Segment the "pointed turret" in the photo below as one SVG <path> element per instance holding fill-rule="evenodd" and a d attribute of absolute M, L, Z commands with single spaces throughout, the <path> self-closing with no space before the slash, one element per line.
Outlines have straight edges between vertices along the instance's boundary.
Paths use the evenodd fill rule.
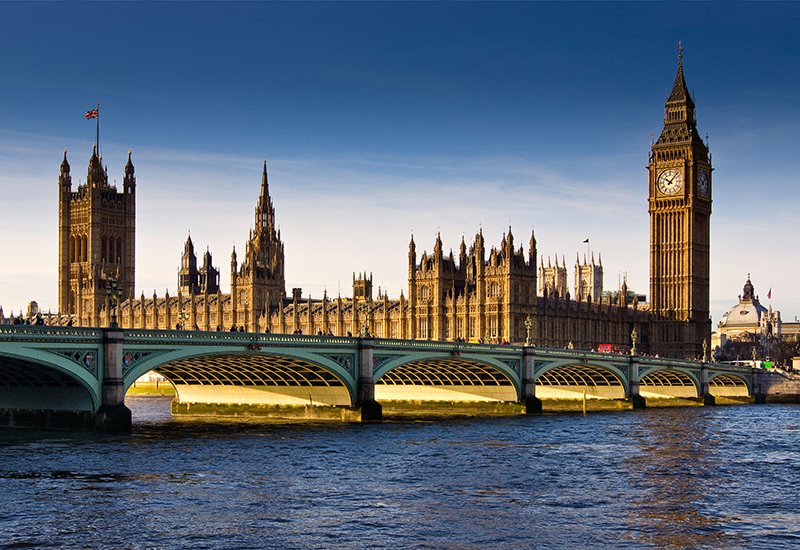
<path fill-rule="evenodd" d="M 267 167 L 267 163 L 266 158 L 263 163 L 262 181 L 261 190 L 261 197 L 269 197 L 268 178 Z"/>
<path fill-rule="evenodd" d="M 70 166 L 67 159 L 67 149 L 65 148 L 62 162 L 60 167 L 59 184 L 59 189 L 62 195 L 68 195 L 65 197 L 68 202 L 68 196 L 71 189 L 71 181 Z"/>
<path fill-rule="evenodd" d="M 189 233 L 187 239 L 185 243 L 184 252 L 184 254 L 194 254 L 194 248 L 190 232 Z"/>
<path fill-rule="evenodd" d="M 87 176 L 87 187 L 92 188 L 99 187 L 107 185 L 107 176 L 105 171 L 102 166 L 100 159 L 97 153 L 97 148 L 95 144 L 93 147 L 93 152 L 89 162 Z"/>
<path fill-rule="evenodd" d="M 438 261 L 442 259 L 443 255 L 443 246 L 440 234 L 441 233 L 437 232 L 437 236 L 434 247 L 433 251 L 434 259 Z"/>
<path fill-rule="evenodd" d="M 409 275 L 411 276 L 416 269 L 416 248 L 413 233 L 412 233 L 409 245 L 408 259 L 409 263 Z"/>
<path fill-rule="evenodd" d="M 255 210 L 255 228 L 256 235 L 266 230 L 271 234 L 274 230 L 274 210 L 270 196 L 269 191 L 267 164 L 266 160 L 264 160 L 262 175 L 261 189 L 258 203 Z"/>
<path fill-rule="evenodd" d="M 178 287 L 181 292 L 190 295 L 198 293 L 198 276 L 197 261 L 190 233 L 184 245 L 184 252 L 181 259 L 181 268 L 179 271 L 179 282 Z"/>
<path fill-rule="evenodd" d="M 135 171 L 131 156 L 132 154 L 131 150 L 128 150 L 128 155 L 126 164 L 124 169 L 125 175 L 133 175 Z"/>
<path fill-rule="evenodd" d="M 61 174 L 69 174 L 70 170 L 70 166 L 67 159 L 67 150 L 65 147 L 64 152 L 63 159 L 60 167 L 61 169 Z"/>
<path fill-rule="evenodd" d="M 124 193 L 127 195 L 135 192 L 136 181 L 135 174 L 135 169 L 131 157 L 131 152 L 129 149 L 127 161 L 124 169 L 123 186 Z"/>

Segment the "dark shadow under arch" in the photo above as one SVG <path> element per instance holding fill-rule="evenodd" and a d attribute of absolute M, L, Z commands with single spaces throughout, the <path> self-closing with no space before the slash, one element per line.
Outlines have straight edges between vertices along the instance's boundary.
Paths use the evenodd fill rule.
<path fill-rule="evenodd" d="M 12 357 L 0 356 L 0 409 L 53 410 L 76 411 L 93 411 L 95 406 L 91 393 L 82 383 L 65 372 L 36 363 Z"/>

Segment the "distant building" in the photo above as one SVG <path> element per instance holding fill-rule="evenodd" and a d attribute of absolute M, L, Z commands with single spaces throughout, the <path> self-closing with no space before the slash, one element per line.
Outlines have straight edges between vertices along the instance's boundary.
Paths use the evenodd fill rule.
<path fill-rule="evenodd" d="M 797 321 L 788 323 L 782 321 L 780 311 L 773 310 L 771 303 L 766 307 L 762 305 L 748 274 L 742 293 L 738 298 L 738 302 L 724 313 L 717 326 L 717 330 L 712 339 L 712 345 L 715 351 L 715 356 L 721 360 L 752 360 L 754 352 L 757 359 L 776 359 L 784 363 L 800 350 L 800 325 Z"/>

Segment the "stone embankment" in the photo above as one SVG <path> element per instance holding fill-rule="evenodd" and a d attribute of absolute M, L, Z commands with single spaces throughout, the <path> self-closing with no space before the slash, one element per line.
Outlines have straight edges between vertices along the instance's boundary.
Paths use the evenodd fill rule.
<path fill-rule="evenodd" d="M 800 375 L 777 370 L 764 370 L 758 369 L 753 371 L 753 392 L 755 397 L 756 403 L 800 403 Z"/>

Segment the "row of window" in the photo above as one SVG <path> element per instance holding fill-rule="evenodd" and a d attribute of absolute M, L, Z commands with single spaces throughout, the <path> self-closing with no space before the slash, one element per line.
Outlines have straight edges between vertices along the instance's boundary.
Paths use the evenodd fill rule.
<path fill-rule="evenodd" d="M 103 236 L 101 239 L 100 261 L 104 262 L 115 263 L 120 262 L 124 255 L 124 247 L 122 237 L 109 237 Z M 74 235 L 70 237 L 69 248 L 69 262 L 84 262 L 88 261 L 89 251 L 88 237 L 85 235 Z"/>

